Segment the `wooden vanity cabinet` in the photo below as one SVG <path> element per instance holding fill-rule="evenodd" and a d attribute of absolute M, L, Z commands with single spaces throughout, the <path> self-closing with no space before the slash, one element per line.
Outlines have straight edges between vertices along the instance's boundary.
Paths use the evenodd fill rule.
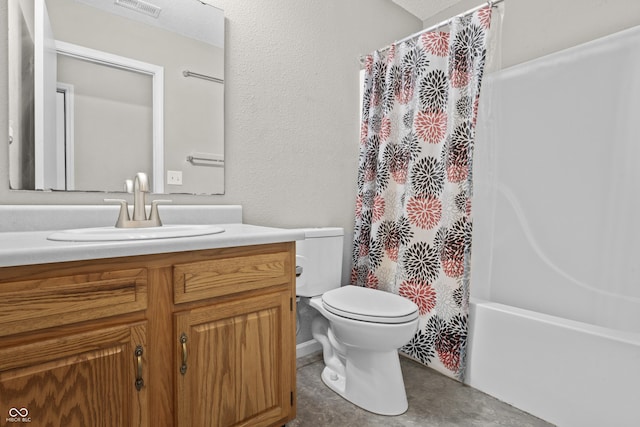
<path fill-rule="evenodd" d="M 285 419 L 293 405 L 293 395 L 290 366 L 293 360 L 281 351 L 289 332 L 287 322 L 282 322 L 290 309 L 290 297 L 287 291 L 273 293 L 186 311 L 176 314 L 178 338 L 177 351 L 181 372 L 177 382 L 177 426 L 234 426 L 239 425 L 268 426 Z M 209 383 L 211 387 L 202 387 Z"/>
<path fill-rule="evenodd" d="M 141 385 L 139 391 L 135 386 L 137 378 L 146 378 L 148 373 L 145 357 L 147 326 L 143 313 L 147 306 L 147 271 L 143 268 L 97 267 L 85 264 L 63 265 L 0 268 L 0 425 L 21 425 L 25 422 L 45 426 L 83 426 L 148 425 L 147 389 Z"/>
<path fill-rule="evenodd" d="M 135 349 L 145 347 L 145 322 L 140 322 L 58 337 L 0 349 L 0 406 L 2 410 L 0 425 L 21 425 L 25 422 L 40 426 L 148 426 L 147 389 L 143 386 L 139 391 L 134 387 L 137 371 L 133 365 Z M 140 360 L 140 378 L 146 378 L 145 363 Z"/>
<path fill-rule="evenodd" d="M 176 340 L 174 349 L 181 371 L 176 383 L 176 426 L 261 426 L 282 425 L 294 415 L 295 403 L 295 249 L 292 243 L 288 248 L 273 246 L 269 248 L 253 247 L 254 251 L 228 252 L 200 261 L 174 264 L 173 271 Z"/>
<path fill-rule="evenodd" d="M 280 426 L 295 417 L 295 246 L 291 242 L 231 248 L 29 266 L 0 268 L 0 427 L 11 414 L 27 414 L 33 425 L 98 426 Z"/>

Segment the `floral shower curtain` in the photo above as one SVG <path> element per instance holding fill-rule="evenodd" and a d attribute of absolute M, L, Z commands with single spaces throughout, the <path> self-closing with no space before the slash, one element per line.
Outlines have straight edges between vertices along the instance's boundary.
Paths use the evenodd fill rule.
<path fill-rule="evenodd" d="M 453 18 L 449 32 L 425 32 L 416 39 L 393 45 L 384 53 L 376 51 L 365 59 L 365 83 L 362 115 L 358 185 L 354 234 L 352 284 L 385 290 L 407 297 L 418 305 L 420 317 L 419 328 L 413 339 L 400 350 L 411 357 L 457 379 L 463 378 L 467 330 L 471 230 L 472 158 L 479 93 L 483 72 L 492 7 L 488 6 L 466 16 Z"/>

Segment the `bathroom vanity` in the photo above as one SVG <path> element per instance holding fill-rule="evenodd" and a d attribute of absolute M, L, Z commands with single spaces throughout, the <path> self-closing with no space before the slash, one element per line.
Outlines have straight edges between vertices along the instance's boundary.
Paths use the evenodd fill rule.
<path fill-rule="evenodd" d="M 295 417 L 295 240 L 299 239 L 297 232 L 238 224 L 224 224 L 225 232 L 216 235 L 153 241 L 80 243 L 47 241 L 48 231 L 0 233 L 0 414 L 28 418 L 37 425 L 94 426 L 280 426 Z"/>

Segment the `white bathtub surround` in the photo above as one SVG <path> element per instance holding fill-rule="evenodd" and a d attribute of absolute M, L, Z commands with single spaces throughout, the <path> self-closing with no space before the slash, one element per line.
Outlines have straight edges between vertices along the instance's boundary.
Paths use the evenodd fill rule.
<path fill-rule="evenodd" d="M 638 273 L 640 223 L 637 219 L 640 203 L 638 196 L 640 145 L 640 129 L 637 124 L 640 113 L 640 81 L 637 71 L 640 66 L 640 27 L 636 27 L 577 47 L 507 69 L 488 77 L 483 91 L 492 108 L 482 108 L 475 155 L 474 233 L 472 302 L 468 384 L 562 427 L 639 426 L 640 421 L 638 385 L 640 381 L 640 291 Z"/>

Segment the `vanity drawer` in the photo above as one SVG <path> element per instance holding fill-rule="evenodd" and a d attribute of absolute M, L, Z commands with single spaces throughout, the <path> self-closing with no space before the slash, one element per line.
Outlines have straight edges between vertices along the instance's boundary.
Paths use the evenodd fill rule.
<path fill-rule="evenodd" d="M 173 268 L 174 292 L 174 303 L 181 303 L 233 294 L 281 284 L 289 282 L 292 277 L 292 264 L 290 252 L 272 252 L 269 253 L 223 257 L 205 261 L 177 264 Z"/>
<path fill-rule="evenodd" d="M 0 336 L 4 336 L 117 315 L 139 311 L 147 308 L 147 270 L 143 268 L 134 269 L 96 272 L 12 282 L 0 283 Z"/>

